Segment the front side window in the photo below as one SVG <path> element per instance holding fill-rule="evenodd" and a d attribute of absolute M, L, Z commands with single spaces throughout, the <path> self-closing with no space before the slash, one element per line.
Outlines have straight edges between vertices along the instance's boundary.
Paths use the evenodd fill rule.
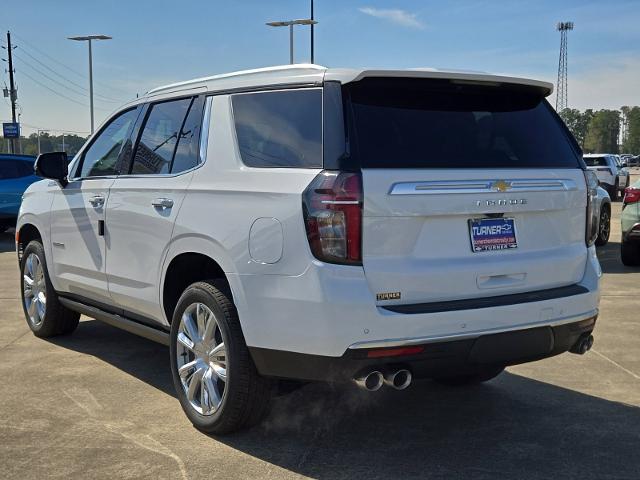
<path fill-rule="evenodd" d="M 192 102 L 192 98 L 185 98 L 180 100 L 168 101 L 152 105 L 149 112 L 136 148 L 131 173 L 136 174 L 166 174 L 171 172 L 171 165 L 185 118 Z"/>
<path fill-rule="evenodd" d="M 238 94 L 232 96 L 232 105 L 238 145 L 243 163 L 248 166 L 259 167 L 322 168 L 322 89 L 301 89 L 295 90 Z"/>
<path fill-rule="evenodd" d="M 97 176 L 115 175 L 119 173 L 119 166 L 118 161 L 124 144 L 128 138 L 132 127 L 136 119 L 138 112 L 136 108 L 123 112 L 113 119 L 102 130 L 84 153 L 81 166 L 80 175 L 81 178 Z"/>

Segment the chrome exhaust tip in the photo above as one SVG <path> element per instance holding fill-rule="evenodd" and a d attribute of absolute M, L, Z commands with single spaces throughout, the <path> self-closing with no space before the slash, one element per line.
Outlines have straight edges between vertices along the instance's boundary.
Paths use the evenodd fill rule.
<path fill-rule="evenodd" d="M 384 382 L 384 376 L 380 371 L 374 370 L 369 372 L 355 377 L 354 381 L 359 388 L 366 390 L 371 392 L 379 390 L 382 386 Z"/>
<path fill-rule="evenodd" d="M 412 374 L 409 370 L 405 369 L 401 369 L 394 371 L 390 371 L 384 375 L 384 383 L 388 386 L 397 390 L 403 390 L 407 388 L 411 384 L 412 380 Z"/>

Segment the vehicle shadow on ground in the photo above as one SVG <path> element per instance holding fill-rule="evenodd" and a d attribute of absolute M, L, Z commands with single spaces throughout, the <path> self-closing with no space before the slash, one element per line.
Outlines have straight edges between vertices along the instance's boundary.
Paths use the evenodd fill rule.
<path fill-rule="evenodd" d="M 640 443 L 640 409 L 580 393 L 506 372 L 488 384 L 464 388 L 446 388 L 429 381 L 415 382 L 408 390 L 401 392 L 386 389 L 372 393 L 363 392 L 350 385 L 310 384 L 288 395 L 274 398 L 271 413 L 260 425 L 250 430 L 226 436 L 211 438 L 254 457 L 296 473 L 322 479 L 337 478 L 582 478 L 637 478 L 640 466 L 637 450 Z M 49 340 L 60 346 L 95 356 L 158 389 L 175 396 L 168 366 L 168 348 L 96 321 L 83 321 L 74 335 Z"/>
<path fill-rule="evenodd" d="M 81 321 L 75 332 L 71 335 L 47 338 L 49 342 L 68 349 L 97 357 L 121 370 L 170 395 L 175 396 L 175 394 L 169 369 L 169 352 L 168 347 L 137 336 L 93 319 Z"/>

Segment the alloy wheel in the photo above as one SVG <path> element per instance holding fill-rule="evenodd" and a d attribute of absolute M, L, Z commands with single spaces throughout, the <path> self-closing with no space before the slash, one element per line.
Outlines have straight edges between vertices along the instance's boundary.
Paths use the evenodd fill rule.
<path fill-rule="evenodd" d="M 46 311 L 46 285 L 43 266 L 39 258 L 35 253 L 30 253 L 26 259 L 23 274 L 23 297 L 24 305 L 30 321 L 34 327 L 38 327 L 44 319 Z"/>
<path fill-rule="evenodd" d="M 186 308 L 181 318 L 177 336 L 176 355 L 177 370 L 183 390 L 192 408 L 198 413 L 206 416 L 214 414 L 220 406 L 224 397 L 227 378 L 227 365 L 225 345 L 223 339 L 222 332 L 213 312 L 204 303 L 193 303 Z"/>
<path fill-rule="evenodd" d="M 608 212 L 605 210 L 601 213 L 599 226 L 600 232 L 600 238 L 604 240 L 609 239 L 610 229 L 610 220 Z"/>

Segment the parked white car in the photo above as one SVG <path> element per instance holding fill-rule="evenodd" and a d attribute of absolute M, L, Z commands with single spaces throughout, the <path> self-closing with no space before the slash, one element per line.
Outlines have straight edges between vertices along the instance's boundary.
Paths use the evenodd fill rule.
<path fill-rule="evenodd" d="M 433 378 L 448 384 L 483 382 L 496 376 L 508 365 L 537 360 L 567 351 L 582 353 L 589 349 L 598 312 L 600 269 L 593 244 L 598 233 L 597 178 L 584 167 L 578 146 L 545 99 L 553 85 L 541 81 L 483 74 L 424 70 L 329 69 L 313 65 L 294 65 L 220 75 L 154 89 L 108 118 L 68 166 L 64 153 L 42 154 L 35 163 L 39 175 L 46 178 L 28 188 L 20 211 L 16 236 L 25 317 L 36 336 L 45 337 L 74 331 L 81 313 L 169 345 L 171 370 L 178 398 L 192 423 L 205 432 L 224 433 L 257 423 L 266 413 L 275 379 L 351 381 L 372 392 L 385 386 L 403 390 L 416 378 Z"/>
<path fill-rule="evenodd" d="M 595 172 L 602 187 L 606 189 L 613 201 L 617 200 L 620 193 L 624 193 L 625 188 L 629 186 L 630 179 L 628 170 L 623 166 L 619 156 L 610 154 L 585 154 L 583 157 L 588 169 L 592 170 Z"/>

